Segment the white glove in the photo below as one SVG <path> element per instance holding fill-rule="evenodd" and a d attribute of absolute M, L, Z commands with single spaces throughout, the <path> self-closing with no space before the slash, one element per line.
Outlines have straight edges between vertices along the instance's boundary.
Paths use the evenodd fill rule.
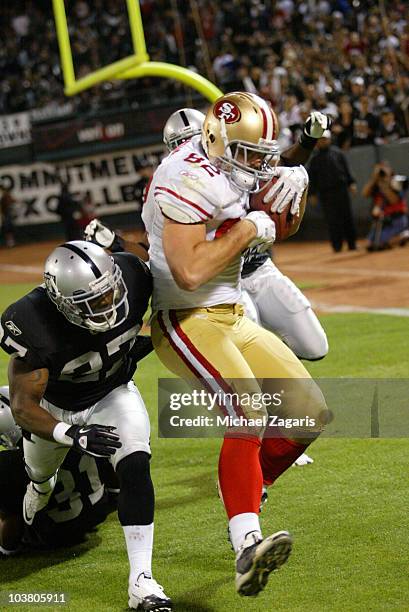
<path fill-rule="evenodd" d="M 114 232 L 104 225 L 97 219 L 93 219 L 86 227 L 84 231 L 84 236 L 86 241 L 91 241 L 95 243 L 104 248 L 110 248 L 114 241 L 116 236 Z"/>
<path fill-rule="evenodd" d="M 308 117 L 304 125 L 304 132 L 308 137 L 316 139 L 320 139 L 325 131 L 329 129 L 331 125 L 331 118 L 328 116 L 318 111 L 313 111 Z"/>
<path fill-rule="evenodd" d="M 305 189 L 308 186 L 309 180 L 308 174 L 303 165 L 292 167 L 275 167 L 275 176 L 279 178 L 271 187 L 262 200 L 266 203 L 271 203 L 271 212 L 281 213 L 286 208 L 289 203 L 291 203 L 290 213 L 296 216 L 299 212 L 300 202 Z"/>
<path fill-rule="evenodd" d="M 273 243 L 276 237 L 276 228 L 274 222 L 265 211 L 251 211 L 244 219 L 253 223 L 257 231 L 257 236 L 248 246 L 248 248 L 260 245 L 258 251 L 261 252 L 268 249 Z"/>

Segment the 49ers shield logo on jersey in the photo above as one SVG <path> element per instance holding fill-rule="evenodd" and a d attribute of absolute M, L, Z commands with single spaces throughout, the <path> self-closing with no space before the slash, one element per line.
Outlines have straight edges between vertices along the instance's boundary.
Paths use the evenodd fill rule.
<path fill-rule="evenodd" d="M 225 123 L 229 124 L 237 122 L 240 119 L 241 115 L 240 109 L 238 107 L 234 102 L 225 101 L 221 101 L 215 104 L 213 112 L 218 120 L 224 119 Z"/>

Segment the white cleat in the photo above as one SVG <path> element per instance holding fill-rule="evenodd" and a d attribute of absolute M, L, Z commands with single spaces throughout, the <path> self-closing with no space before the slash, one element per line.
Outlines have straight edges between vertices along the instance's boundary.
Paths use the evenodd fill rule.
<path fill-rule="evenodd" d="M 153 612 L 171 612 L 173 605 L 171 599 L 166 596 L 162 586 L 157 583 L 152 577 L 147 577 L 143 572 L 138 577 L 135 583 L 129 586 L 129 600 L 128 604 L 130 608 L 142 611 Z"/>
<path fill-rule="evenodd" d="M 27 485 L 27 489 L 23 501 L 23 514 L 24 522 L 28 525 L 32 525 L 36 514 L 44 508 L 47 504 L 52 493 L 52 489 L 48 492 L 43 493 L 38 491 L 35 487 L 35 483 L 31 482 Z"/>
<path fill-rule="evenodd" d="M 306 454 L 304 453 L 298 457 L 292 465 L 292 467 L 308 465 L 309 464 L 313 464 L 314 460 Z"/>
<path fill-rule="evenodd" d="M 264 539 L 258 539 L 254 532 L 247 534 L 246 538 L 236 557 L 236 590 L 240 596 L 256 596 L 260 591 L 264 589 L 268 581 L 269 574 L 273 571 L 278 569 L 287 561 L 292 549 L 292 538 L 288 532 L 284 531 L 280 531 Z"/>

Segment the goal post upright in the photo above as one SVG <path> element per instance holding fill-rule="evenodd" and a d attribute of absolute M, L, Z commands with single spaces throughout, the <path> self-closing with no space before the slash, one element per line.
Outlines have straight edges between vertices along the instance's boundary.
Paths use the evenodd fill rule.
<path fill-rule="evenodd" d="M 149 76 L 167 78 L 179 81 L 195 89 L 212 103 L 224 93 L 210 81 L 197 73 L 184 67 L 164 62 L 151 62 L 147 52 L 142 19 L 138 0 L 126 0 L 134 54 L 98 69 L 79 79 L 75 79 L 75 74 L 68 26 L 64 0 L 53 0 L 53 8 L 61 60 L 62 71 L 65 85 L 64 91 L 67 96 L 72 96 L 92 87 L 104 81 L 115 79 L 139 78 Z"/>

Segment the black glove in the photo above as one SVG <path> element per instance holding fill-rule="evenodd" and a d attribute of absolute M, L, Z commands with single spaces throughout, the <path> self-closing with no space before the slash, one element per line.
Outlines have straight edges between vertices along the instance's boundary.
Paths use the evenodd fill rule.
<path fill-rule="evenodd" d="M 74 442 L 73 447 L 80 452 L 95 457 L 108 457 L 114 454 L 122 445 L 117 434 L 113 433 L 116 428 L 112 426 L 95 425 L 82 425 L 84 426 L 73 425 L 66 431 L 66 435 L 72 438 Z"/>

